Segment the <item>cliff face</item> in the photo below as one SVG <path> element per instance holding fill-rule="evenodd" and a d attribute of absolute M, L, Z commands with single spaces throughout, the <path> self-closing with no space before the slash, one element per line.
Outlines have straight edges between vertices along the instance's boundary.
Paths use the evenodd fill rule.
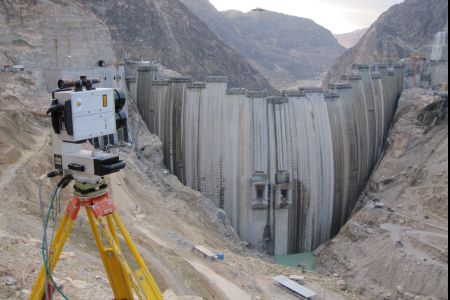
<path fill-rule="evenodd" d="M 343 53 L 344 49 L 337 41 L 330 31 L 318 25 L 311 20 L 267 11 L 254 11 L 245 14 L 237 11 L 218 12 L 208 0 L 181 0 L 198 16 L 224 41 L 244 56 L 277 88 L 291 88 L 297 85 L 300 80 L 313 79 L 319 76 L 330 68 L 338 56 Z"/>
<path fill-rule="evenodd" d="M 231 86 L 273 90 L 267 81 L 240 55 L 215 36 L 206 25 L 177 0 L 133 0 L 129 1 L 117 0 L 82 0 L 68 1 L 64 0 L 42 1 L 28 0 L 24 1 L 14 0 L 5 0 L 0 3 L 0 63 L 18 63 L 26 65 L 27 69 L 34 68 L 39 69 L 94 66 L 99 59 L 104 60 L 108 63 L 123 59 L 126 53 L 131 57 L 149 59 L 161 62 L 164 66 L 197 79 L 202 79 L 207 75 L 225 75 L 229 77 Z"/>
<path fill-rule="evenodd" d="M 29 0 L 2 0 L 0 4 L 0 64 L 23 64 L 28 69 L 66 68 L 80 66 L 93 66 L 100 59 L 110 62 L 116 60 L 109 31 L 92 13 L 72 1 L 60 1 L 56 2 Z"/>
<path fill-rule="evenodd" d="M 380 17 L 368 30 L 364 37 L 352 48 L 346 51 L 341 57 L 337 59 L 335 64 L 327 76 L 327 82 L 336 81 L 343 75 L 350 72 L 352 64 L 359 63 L 372 63 L 376 62 L 385 63 L 393 63 L 404 57 L 409 57 L 412 51 L 431 43 L 435 34 L 440 31 L 448 25 L 448 0 L 406 0 L 406 1 L 391 8 Z"/>

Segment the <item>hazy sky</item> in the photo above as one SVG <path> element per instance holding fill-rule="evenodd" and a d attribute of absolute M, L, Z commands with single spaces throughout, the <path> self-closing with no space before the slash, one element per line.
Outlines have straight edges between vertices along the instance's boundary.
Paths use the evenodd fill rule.
<path fill-rule="evenodd" d="M 394 4 L 403 2 L 403 0 L 210 0 L 211 3 L 215 5 L 218 10 L 225 10 L 234 9 L 246 12 L 258 7 L 277 12 L 289 14 L 311 19 L 335 33 L 344 33 L 353 31 L 357 29 L 369 27 L 381 14 Z"/>

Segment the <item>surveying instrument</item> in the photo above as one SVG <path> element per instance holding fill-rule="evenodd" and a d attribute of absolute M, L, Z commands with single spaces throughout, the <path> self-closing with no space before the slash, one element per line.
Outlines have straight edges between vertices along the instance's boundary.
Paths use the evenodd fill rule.
<path fill-rule="evenodd" d="M 46 218 L 44 216 L 44 236 L 42 248 L 43 264 L 39 276 L 31 293 L 31 300 L 50 300 L 58 292 L 64 299 L 68 299 L 53 278 L 53 273 L 81 208 L 85 208 L 95 242 L 111 285 L 115 300 L 129 300 L 134 299 L 163 300 L 161 293 L 131 237 L 118 215 L 114 203 L 109 197 L 107 181 L 104 176 L 118 172 L 125 168 L 125 163 L 116 155 L 99 150 L 84 150 L 81 144 L 89 140 L 107 135 L 115 134 L 118 129 L 126 125 L 127 116 L 123 109 L 126 102 L 125 94 L 119 90 L 93 87 L 100 82 L 81 77 L 80 80 L 72 81 L 59 80 L 59 89 L 54 91 L 51 107 L 48 111 L 51 116 L 53 130 L 52 142 L 55 170 L 42 176 L 40 180 L 51 177 L 62 176 L 52 195 L 52 201 Z M 53 205 L 60 192 L 74 180 L 73 196 L 60 223 L 50 246 L 46 247 L 46 229 Z M 121 241 L 127 246 L 134 259 L 138 270 L 133 270 L 122 252 Z"/>

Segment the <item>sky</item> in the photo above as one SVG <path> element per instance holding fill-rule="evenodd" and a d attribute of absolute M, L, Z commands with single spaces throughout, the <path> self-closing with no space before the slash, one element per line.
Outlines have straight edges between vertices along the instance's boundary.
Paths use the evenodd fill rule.
<path fill-rule="evenodd" d="M 380 15 L 390 7 L 395 4 L 403 2 L 403 0 L 209 0 L 219 11 L 233 9 L 247 12 L 257 7 L 277 12 L 311 19 L 336 34 L 351 32 L 360 29 L 369 27 Z"/>

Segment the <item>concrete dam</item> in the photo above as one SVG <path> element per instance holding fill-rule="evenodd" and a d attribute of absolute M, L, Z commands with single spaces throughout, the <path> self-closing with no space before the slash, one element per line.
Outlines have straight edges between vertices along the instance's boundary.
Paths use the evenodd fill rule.
<path fill-rule="evenodd" d="M 172 78 L 160 81 L 156 66 L 127 66 L 126 79 L 128 89 L 149 129 L 162 140 L 165 165 L 185 184 L 202 193 L 224 210 L 240 237 L 251 245 L 275 255 L 312 251 L 337 234 L 349 217 L 375 166 L 382 154 L 385 141 L 392 122 L 405 77 L 405 68 L 402 63 L 392 67 L 381 65 L 354 65 L 352 74 L 343 78 L 343 82 L 330 85 L 327 92 L 314 87 L 282 92 L 282 96 L 272 97 L 263 91 L 248 91 L 244 89 L 228 89 L 226 77 L 215 76 L 207 77 L 205 82 L 193 82 L 188 78 Z"/>

